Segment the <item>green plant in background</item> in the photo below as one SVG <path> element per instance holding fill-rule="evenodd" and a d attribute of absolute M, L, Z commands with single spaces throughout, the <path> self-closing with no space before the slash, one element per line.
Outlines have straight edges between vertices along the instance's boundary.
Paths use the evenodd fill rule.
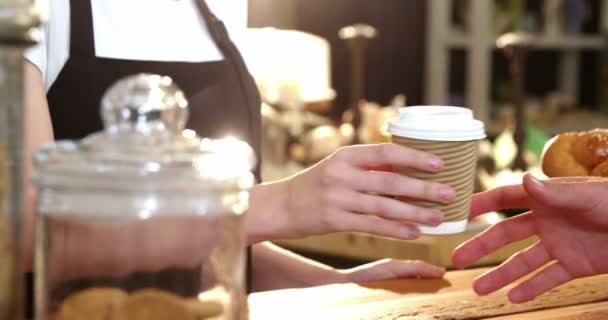
<path fill-rule="evenodd" d="M 493 21 L 494 27 L 494 33 L 498 35 L 513 31 L 521 31 L 524 27 L 525 5 L 525 0 L 496 0 L 494 8 L 494 17 Z"/>
<path fill-rule="evenodd" d="M 525 4 L 524 0 L 510 0 L 510 13 L 512 24 L 512 31 L 522 31 L 524 24 L 524 18 Z"/>
<path fill-rule="evenodd" d="M 532 124 L 528 123 L 525 128 L 526 136 L 526 149 L 534 154 L 540 158 L 544 150 L 545 145 L 551 138 L 543 131 L 538 128 Z"/>

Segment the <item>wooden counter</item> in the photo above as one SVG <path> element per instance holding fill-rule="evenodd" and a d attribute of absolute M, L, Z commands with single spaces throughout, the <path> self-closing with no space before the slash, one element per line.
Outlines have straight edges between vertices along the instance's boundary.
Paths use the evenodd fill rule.
<path fill-rule="evenodd" d="M 608 276 L 601 276 L 573 281 L 527 304 L 514 305 L 508 302 L 505 290 L 486 297 L 477 297 L 470 288 L 473 279 L 488 269 L 449 272 L 443 280 L 394 280 L 363 284 L 344 284 L 305 289 L 286 290 L 254 294 L 249 297 L 251 320 L 285 319 L 356 320 L 467 320 L 475 319 L 514 320 L 538 319 L 543 320 L 608 320 Z"/>

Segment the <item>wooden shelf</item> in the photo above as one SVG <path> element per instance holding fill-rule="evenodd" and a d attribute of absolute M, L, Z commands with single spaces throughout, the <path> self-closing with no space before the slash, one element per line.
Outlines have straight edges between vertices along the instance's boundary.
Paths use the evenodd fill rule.
<path fill-rule="evenodd" d="M 472 38 L 466 34 L 462 32 L 457 32 L 459 33 L 452 33 L 446 40 L 446 44 L 451 48 L 467 48 L 470 46 Z"/>
<path fill-rule="evenodd" d="M 485 0 L 469 0 L 469 15 L 474 18 L 469 20 L 466 32 L 451 23 L 451 13 L 454 0 L 428 0 L 427 19 L 427 55 L 425 71 L 425 104 L 434 105 L 443 105 L 448 103 L 450 95 L 450 49 L 458 49 L 466 51 L 465 76 L 465 89 L 464 96 L 468 106 L 474 111 L 477 118 L 488 123 L 491 119 L 491 89 L 493 65 L 493 51 L 497 50 L 496 43 L 498 35 L 494 34 L 492 21 L 495 1 Z M 607 40 L 600 34 L 560 34 L 536 33 L 533 50 L 551 50 L 559 53 L 559 61 L 556 65 L 559 77 L 555 90 L 565 93 L 574 97 L 579 97 L 582 50 L 602 50 Z M 599 30 L 608 30 L 608 0 L 600 0 Z"/>
<path fill-rule="evenodd" d="M 566 51 L 571 50 L 596 50 L 602 48 L 604 45 L 604 39 L 600 36 L 594 36 L 590 35 L 580 36 L 565 35 L 553 36 L 537 35 L 539 36 L 533 36 L 534 43 L 532 47 L 533 50 L 562 50 Z M 465 49 L 470 48 L 474 39 L 463 33 L 452 33 L 446 40 L 446 45 L 450 48 L 460 48 Z M 495 39 L 488 42 L 487 46 L 491 48 L 496 48 L 496 41 Z"/>
<path fill-rule="evenodd" d="M 604 39 L 600 36 L 573 36 L 565 35 L 563 36 L 553 36 L 555 37 L 543 36 L 535 37 L 533 48 L 540 49 L 574 50 L 599 49 L 604 45 Z"/>

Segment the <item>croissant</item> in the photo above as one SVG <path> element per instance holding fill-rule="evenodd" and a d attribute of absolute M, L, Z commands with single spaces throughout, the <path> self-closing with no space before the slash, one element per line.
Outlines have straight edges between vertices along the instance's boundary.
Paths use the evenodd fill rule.
<path fill-rule="evenodd" d="M 572 132 L 560 134 L 549 143 L 542 160 L 542 168 L 545 174 L 549 177 L 588 176 L 608 177 L 608 130 L 600 129 L 584 132 Z"/>

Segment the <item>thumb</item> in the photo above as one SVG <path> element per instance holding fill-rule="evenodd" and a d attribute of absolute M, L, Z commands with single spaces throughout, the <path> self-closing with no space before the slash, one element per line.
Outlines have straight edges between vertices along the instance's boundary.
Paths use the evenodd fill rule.
<path fill-rule="evenodd" d="M 524 178 L 524 188 L 531 198 L 541 204 L 554 208 L 574 210 L 580 210 L 591 209 L 604 199 L 603 195 L 608 191 L 606 183 L 598 183 L 598 180 L 572 179 L 555 179 L 542 181 L 528 173 Z"/>

